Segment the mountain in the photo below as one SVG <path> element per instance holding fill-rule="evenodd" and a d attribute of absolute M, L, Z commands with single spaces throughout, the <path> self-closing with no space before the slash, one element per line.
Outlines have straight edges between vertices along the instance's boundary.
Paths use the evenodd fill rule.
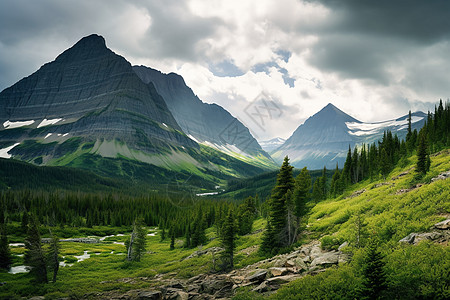
<path fill-rule="evenodd" d="M 217 153 L 206 149 L 184 133 L 167 106 L 165 101 L 152 83 L 144 83 L 137 75 L 128 61 L 107 48 L 104 38 L 95 34 L 83 38 L 72 47 L 62 53 L 53 61 L 44 65 L 36 72 L 4 90 L 0 94 L 0 156 L 31 162 L 40 165 L 65 165 L 93 169 L 109 168 L 106 173 L 120 173 L 133 174 L 142 167 L 137 164 L 130 165 L 127 160 L 137 161 L 168 169 L 197 175 L 214 181 L 216 177 L 254 175 L 263 170 L 247 164 L 238 166 L 233 158 L 223 155 L 222 161 L 216 158 Z M 117 159 L 113 164 L 107 163 L 102 158 Z"/>
<path fill-rule="evenodd" d="M 264 150 L 269 153 L 278 148 L 285 143 L 286 140 L 282 138 L 278 137 L 277 138 L 269 139 L 271 140 L 262 141 L 259 143 L 263 150 Z"/>
<path fill-rule="evenodd" d="M 404 138 L 406 135 L 408 120 L 408 116 L 404 116 L 397 119 L 383 122 L 373 123 L 364 123 L 348 115 L 330 103 L 320 111 L 308 119 L 296 129 L 289 139 L 281 146 L 272 152 L 271 154 L 275 161 L 281 162 L 286 155 L 290 158 L 292 164 L 296 167 L 301 168 L 306 166 L 310 169 L 319 169 L 325 166 L 328 168 L 335 168 L 337 162 L 341 168 L 343 166 L 349 146 L 353 149 L 356 145 L 360 145 L 364 143 L 369 144 L 381 139 L 385 130 L 390 130 L 400 138 Z M 421 112 L 412 113 L 412 129 L 420 129 L 423 125 L 426 119 L 426 114 Z"/>
<path fill-rule="evenodd" d="M 157 70 L 143 66 L 134 66 L 133 69 L 140 78 L 147 84 L 154 85 L 157 91 L 165 100 L 169 109 L 177 122 L 185 133 L 196 142 L 200 143 L 252 164 L 271 167 L 276 166 L 268 153 L 264 151 L 246 127 L 242 123 L 223 108 L 216 104 L 209 104 L 202 102 L 186 84 L 184 80 L 180 75 L 173 73 L 165 74 Z"/>

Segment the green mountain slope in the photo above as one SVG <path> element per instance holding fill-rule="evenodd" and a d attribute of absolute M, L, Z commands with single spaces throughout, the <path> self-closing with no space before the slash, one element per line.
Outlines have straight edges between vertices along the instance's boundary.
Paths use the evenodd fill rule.
<path fill-rule="evenodd" d="M 223 198 L 239 200 L 244 199 L 250 196 L 254 196 L 257 194 L 260 198 L 264 200 L 271 195 L 271 192 L 274 187 L 276 183 L 277 171 L 271 171 L 273 172 L 268 172 L 251 177 L 247 178 L 240 178 L 232 179 L 228 181 L 226 191 L 214 197 Z M 311 170 L 310 173 L 313 182 L 322 175 L 323 170 Z M 329 182 L 335 170 L 327 170 L 327 176 Z M 300 173 L 301 169 L 294 169 L 293 173 L 295 177 Z"/>

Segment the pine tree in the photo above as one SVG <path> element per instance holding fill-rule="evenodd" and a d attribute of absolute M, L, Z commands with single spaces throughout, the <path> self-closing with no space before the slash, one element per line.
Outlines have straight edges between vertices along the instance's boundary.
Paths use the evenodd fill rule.
<path fill-rule="evenodd" d="M 161 237 L 160 241 L 163 242 L 165 239 L 165 229 L 164 226 L 161 232 Z"/>
<path fill-rule="evenodd" d="M 26 233 L 28 228 L 28 213 L 25 211 L 22 216 L 21 223 L 21 231 L 24 233 Z"/>
<path fill-rule="evenodd" d="M 425 174 L 428 172 L 430 164 L 430 160 L 427 148 L 427 144 L 426 137 L 425 133 L 420 132 L 422 133 L 420 134 L 419 135 L 419 141 L 417 151 L 417 164 L 416 168 L 417 172 L 421 174 Z"/>
<path fill-rule="evenodd" d="M 352 155 L 351 176 L 351 183 L 355 183 L 359 182 L 359 174 L 360 170 L 359 169 L 360 165 L 358 151 L 356 145 L 355 147 Z"/>
<path fill-rule="evenodd" d="M 45 254 L 42 248 L 41 241 L 41 237 L 39 231 L 37 222 L 36 217 L 32 216 L 28 226 L 27 236 L 25 240 L 25 246 L 26 250 L 25 255 L 25 262 L 32 268 L 30 273 L 34 275 L 37 282 L 40 283 L 48 283 L 47 272 L 47 268 L 46 263 Z"/>
<path fill-rule="evenodd" d="M 191 230 L 190 223 L 189 223 L 186 230 L 186 238 L 184 246 L 186 248 L 190 248 L 191 246 Z"/>
<path fill-rule="evenodd" d="M 322 192 L 320 178 L 317 178 L 314 182 L 313 187 L 312 198 L 317 202 L 321 200 L 323 196 L 323 194 Z"/>
<path fill-rule="evenodd" d="M 342 193 L 340 186 L 340 174 L 341 176 L 338 166 L 338 164 L 336 164 L 336 168 L 334 173 L 332 177 L 330 188 L 330 193 L 335 197 L 340 194 Z"/>
<path fill-rule="evenodd" d="M 369 243 L 366 249 L 365 255 L 362 268 L 363 282 L 361 290 L 359 292 L 361 299 L 379 299 L 382 293 L 387 287 L 387 278 L 384 269 L 385 264 L 383 260 L 383 256 L 378 250 L 378 246 L 376 241 L 373 238 Z"/>
<path fill-rule="evenodd" d="M 143 226 L 143 220 L 135 220 L 133 226 L 133 230 L 129 240 L 128 240 L 126 244 L 127 250 L 127 261 L 137 261 L 139 262 L 142 256 L 146 250 L 146 232 Z"/>
<path fill-rule="evenodd" d="M 405 139 L 407 147 L 408 153 L 411 153 L 413 148 L 411 144 L 412 134 L 412 120 L 411 111 L 410 109 L 408 116 L 408 123 L 407 134 Z"/>
<path fill-rule="evenodd" d="M 1 225 L 0 223 L 0 268 L 8 270 L 12 262 L 11 254 L 9 246 L 9 244 L 7 236 L 7 229 L 6 224 L 2 223 Z"/>
<path fill-rule="evenodd" d="M 271 254 L 275 254 L 278 249 L 274 248 L 276 241 L 275 237 L 275 233 L 271 224 L 270 219 L 268 219 L 266 229 L 263 234 L 262 241 L 259 250 L 260 254 L 263 255 Z"/>
<path fill-rule="evenodd" d="M 172 226 L 170 230 L 170 236 L 171 240 L 170 245 L 170 250 L 174 250 L 175 248 L 175 233 L 174 226 Z"/>
<path fill-rule="evenodd" d="M 380 171 L 384 179 L 386 179 L 386 178 L 389 173 L 391 169 L 391 167 L 389 159 L 386 151 L 385 148 L 382 148 L 380 154 Z"/>
<path fill-rule="evenodd" d="M 286 227 L 288 242 L 287 244 L 289 245 L 293 244 L 296 240 L 297 236 L 298 223 L 298 219 L 295 214 L 295 205 L 293 199 L 293 195 L 292 193 L 289 189 L 285 196 L 285 199 L 287 211 L 287 229 Z"/>
<path fill-rule="evenodd" d="M 349 144 L 349 147 L 346 160 L 344 164 L 344 167 L 340 177 L 341 183 L 345 189 L 351 182 L 352 178 L 352 171 L 353 167 L 352 162 L 352 154 L 351 149 Z"/>
<path fill-rule="evenodd" d="M 287 239 L 285 235 L 287 210 L 285 200 L 285 195 L 288 190 L 292 190 L 294 186 L 294 180 L 292 174 L 293 167 L 289 165 L 289 158 L 286 156 L 277 176 L 277 183 L 272 191 L 272 195 L 269 201 L 269 210 L 268 227 L 263 237 L 263 244 L 267 246 L 269 245 L 269 241 L 273 241 L 272 248 L 274 250 L 269 252 L 275 252 L 287 245 Z M 270 225 L 271 230 L 268 230 Z M 266 248 L 264 246 L 260 249 Z"/>
<path fill-rule="evenodd" d="M 48 257 L 48 265 L 50 269 L 53 273 L 52 279 L 53 283 L 55 283 L 57 278 L 57 274 L 59 270 L 59 260 L 58 258 L 60 249 L 59 240 L 55 235 L 50 232 L 51 236 L 50 244 L 49 248 Z"/>
<path fill-rule="evenodd" d="M 295 206 L 295 214 L 299 220 L 307 212 L 305 211 L 306 203 L 310 200 L 311 194 L 310 195 L 311 184 L 311 177 L 306 167 L 304 167 L 296 178 L 295 183 L 293 194 L 293 198 Z"/>
<path fill-rule="evenodd" d="M 250 196 L 244 200 L 244 203 L 240 205 L 238 210 L 237 217 L 238 221 L 239 235 L 243 235 L 248 234 L 252 231 L 253 222 L 257 212 L 255 203 L 254 198 Z"/>
<path fill-rule="evenodd" d="M 237 229 L 236 224 L 232 210 L 229 210 L 228 214 L 222 226 L 220 238 L 221 240 L 221 244 L 224 249 L 222 259 L 222 269 L 225 270 L 233 269 L 234 265 L 234 251 L 236 247 L 236 239 Z"/>

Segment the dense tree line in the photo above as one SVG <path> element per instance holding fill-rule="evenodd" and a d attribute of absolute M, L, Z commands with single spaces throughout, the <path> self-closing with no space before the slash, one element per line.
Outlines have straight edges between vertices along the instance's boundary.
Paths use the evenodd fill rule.
<path fill-rule="evenodd" d="M 412 121 L 411 112 L 409 112 L 407 134 L 405 140 L 400 140 L 397 135 L 389 131 L 384 132 L 382 139 L 377 143 L 354 148 L 353 153 L 349 146 L 346 161 L 341 171 L 337 166 L 330 185 L 330 196 L 336 196 L 343 193 L 346 187 L 350 185 L 366 179 L 378 178 L 380 175 L 384 178 L 392 171 L 399 162 L 414 154 L 417 154 L 417 165 L 416 170 L 419 175 L 427 173 L 430 167 L 430 160 L 429 155 L 450 146 L 450 101 L 444 105 L 441 99 L 433 114 L 429 112 L 426 122 L 419 132 L 412 130 Z M 314 185 L 318 186 L 316 194 L 318 199 L 322 198 L 319 187 L 323 184 L 317 180 Z"/>

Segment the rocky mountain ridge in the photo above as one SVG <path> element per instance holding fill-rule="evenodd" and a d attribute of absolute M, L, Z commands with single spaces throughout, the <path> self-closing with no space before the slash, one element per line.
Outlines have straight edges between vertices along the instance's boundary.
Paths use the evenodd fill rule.
<path fill-rule="evenodd" d="M 143 82 L 154 85 L 159 94 L 161 94 L 165 100 L 169 109 L 184 132 L 192 139 L 197 142 L 216 149 L 229 155 L 240 158 L 250 163 L 260 163 L 274 166 L 272 159 L 261 147 L 245 126 L 222 107 L 216 104 L 210 104 L 202 102 L 186 84 L 184 80 L 180 75 L 173 73 L 165 74 L 157 70 L 143 66 L 134 66 L 133 69 Z"/>

